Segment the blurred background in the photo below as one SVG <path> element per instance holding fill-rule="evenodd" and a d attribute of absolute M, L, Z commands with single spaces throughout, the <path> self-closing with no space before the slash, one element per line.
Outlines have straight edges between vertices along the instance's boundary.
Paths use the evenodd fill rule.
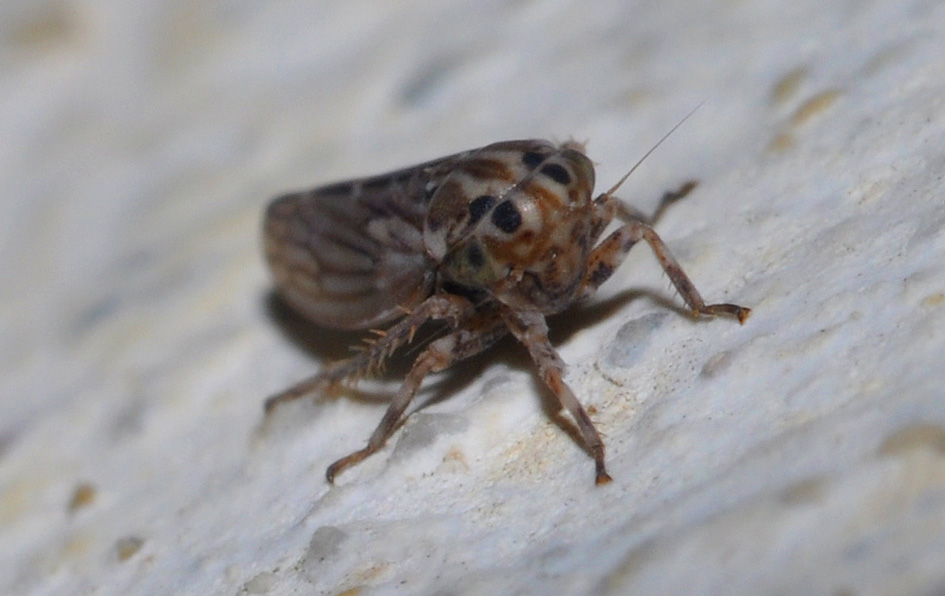
<path fill-rule="evenodd" d="M 13 594 L 460 593 L 937 593 L 945 584 L 942 482 L 945 418 L 941 408 L 942 291 L 943 41 L 945 10 L 940 2 L 599 1 L 546 0 L 282 2 L 4 1 L 0 9 L 0 591 Z M 362 444 L 382 414 L 383 404 L 346 398 L 299 404 L 268 426 L 261 421 L 264 398 L 316 370 L 317 361 L 344 356 L 352 336 L 324 334 L 273 310 L 259 242 L 262 209 L 279 192 L 392 169 L 504 139 L 537 137 L 585 142 L 604 189 L 697 105 L 700 109 L 629 179 L 620 196 L 648 214 L 666 191 L 694 178 L 700 187 L 661 221 L 659 230 L 708 300 L 743 303 L 755 311 L 743 329 L 724 321 L 696 324 L 680 316 L 640 319 L 676 299 L 646 249 L 639 248 L 601 294 L 604 301 L 629 288 L 666 299 L 621 301 L 605 316 L 585 316 L 562 343 L 571 383 L 606 435 L 615 486 L 593 489 L 590 459 L 549 415 L 525 359 L 506 354 L 436 394 L 445 400 L 415 416 L 394 445 L 332 489 L 323 480 L 324 465 Z"/>

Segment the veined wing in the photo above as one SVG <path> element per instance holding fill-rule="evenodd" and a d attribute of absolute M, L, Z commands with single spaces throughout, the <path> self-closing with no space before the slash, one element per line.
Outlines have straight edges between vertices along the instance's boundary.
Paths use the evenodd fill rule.
<path fill-rule="evenodd" d="M 264 225 L 265 252 L 279 292 L 295 308 L 318 325 L 347 329 L 368 328 L 393 320 L 428 297 L 434 289 L 436 263 L 424 252 L 423 226 L 429 200 L 444 177 L 463 153 L 378 176 L 351 180 L 278 197 L 267 208 Z"/>

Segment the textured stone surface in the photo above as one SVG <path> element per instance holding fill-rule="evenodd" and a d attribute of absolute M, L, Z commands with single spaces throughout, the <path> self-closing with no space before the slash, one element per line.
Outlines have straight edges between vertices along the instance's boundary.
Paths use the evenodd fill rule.
<path fill-rule="evenodd" d="M 878 594 L 933 594 L 945 591 L 945 181 L 945 6 L 938 2 L 584 2 L 484 1 L 302 3 L 6 2 L 0 8 L 0 193 L 4 216 L 0 221 L 0 592 L 7 594 Z M 357 392 L 288 405 L 263 424 L 263 399 L 345 353 L 358 336 L 315 329 L 271 305 L 258 236 L 262 206 L 277 192 L 401 166 L 501 139 L 535 136 L 586 140 L 604 188 L 688 112 L 702 106 L 628 181 L 620 196 L 648 213 L 663 193 L 694 177 L 700 186 L 663 216 L 657 228 L 708 300 L 742 303 L 755 309 L 747 324 L 688 320 L 645 247 L 637 248 L 594 303 L 552 321 L 553 337 L 570 366 L 567 377 L 605 435 L 613 484 L 594 487 L 591 461 L 560 422 L 519 347 L 509 342 L 428 383 L 420 398 L 430 403 L 380 452 L 327 486 L 323 469 L 367 440 L 406 363 Z"/>

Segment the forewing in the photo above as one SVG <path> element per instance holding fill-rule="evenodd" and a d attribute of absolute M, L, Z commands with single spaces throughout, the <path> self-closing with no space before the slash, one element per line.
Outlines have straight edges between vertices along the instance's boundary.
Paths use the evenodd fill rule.
<path fill-rule="evenodd" d="M 423 245 L 423 224 L 429 199 L 458 156 L 452 156 L 388 174 L 332 184 L 309 191 L 288 194 L 275 199 L 267 209 L 264 227 L 265 252 L 279 292 L 291 305 L 317 324 L 334 328 L 355 329 L 373 327 L 396 318 L 431 295 L 435 279 L 435 263 L 426 255 Z"/>

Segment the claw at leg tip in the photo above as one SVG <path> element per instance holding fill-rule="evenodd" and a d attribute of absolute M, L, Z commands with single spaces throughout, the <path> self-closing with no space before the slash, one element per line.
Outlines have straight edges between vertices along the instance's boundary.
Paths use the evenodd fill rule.
<path fill-rule="evenodd" d="M 606 471 L 603 461 L 598 461 L 595 466 L 596 472 L 595 484 L 599 486 L 608 483 L 612 481 L 611 477 Z"/>
<path fill-rule="evenodd" d="M 326 469 L 325 476 L 329 484 L 334 485 L 334 479 L 338 470 L 336 468 L 334 463 Z"/>

